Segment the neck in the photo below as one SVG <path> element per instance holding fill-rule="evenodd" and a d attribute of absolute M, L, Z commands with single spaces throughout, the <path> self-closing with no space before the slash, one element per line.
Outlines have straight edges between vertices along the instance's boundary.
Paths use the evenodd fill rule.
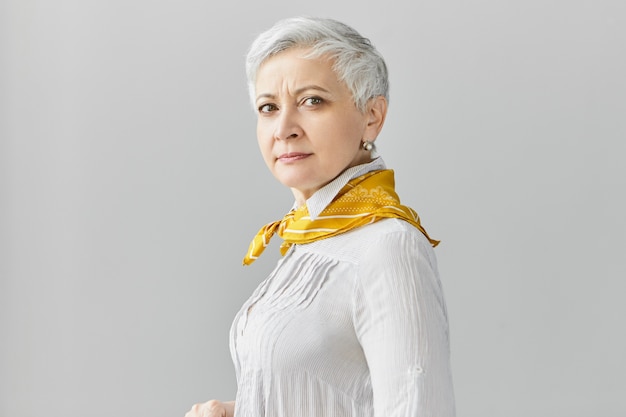
<path fill-rule="evenodd" d="M 297 206 L 300 207 L 306 203 L 306 201 L 313 193 L 310 194 L 302 192 L 303 191 L 292 188 L 292 192 L 294 196 Z"/>

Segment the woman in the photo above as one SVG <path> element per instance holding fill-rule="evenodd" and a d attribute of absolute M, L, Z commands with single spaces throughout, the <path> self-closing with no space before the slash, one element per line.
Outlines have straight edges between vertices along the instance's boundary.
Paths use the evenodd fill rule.
<path fill-rule="evenodd" d="M 231 350 L 239 383 L 235 402 L 212 401 L 194 406 L 185 416 L 289 417 L 374 416 L 453 416 L 455 412 L 450 364 L 447 316 L 433 248 L 438 242 L 429 238 L 412 209 L 401 204 L 393 188 L 393 173 L 374 152 L 373 144 L 384 125 L 388 100 L 387 65 L 368 40 L 343 23 L 327 19 L 294 18 L 281 21 L 254 41 L 247 56 L 247 73 L 252 101 L 258 114 L 257 137 L 263 157 L 272 174 L 295 194 L 294 207 L 283 219 L 263 227 L 251 244 L 243 264 L 250 264 L 259 256 L 274 233 L 283 238 L 282 257 L 274 271 L 262 282 L 235 318 L 231 331 Z"/>

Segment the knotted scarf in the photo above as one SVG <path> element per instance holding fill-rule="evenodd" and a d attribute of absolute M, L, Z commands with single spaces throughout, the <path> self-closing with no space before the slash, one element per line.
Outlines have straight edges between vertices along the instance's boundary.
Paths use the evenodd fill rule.
<path fill-rule="evenodd" d="M 406 221 L 414 226 L 426 236 L 433 247 L 437 246 L 439 241 L 431 239 L 420 223 L 419 215 L 411 208 L 400 204 L 399 198 L 395 191 L 394 171 L 389 169 L 371 171 L 348 182 L 340 191 L 330 204 L 315 219 L 311 219 L 306 204 L 289 212 L 283 219 L 270 223 L 261 228 L 250 244 L 248 252 L 243 261 L 243 265 L 249 265 L 257 259 L 268 245 L 272 236 L 276 233 L 284 240 L 280 248 L 281 254 L 284 255 L 292 244 L 304 244 L 338 235 L 367 224 L 373 223 L 384 218 L 397 218 Z"/>

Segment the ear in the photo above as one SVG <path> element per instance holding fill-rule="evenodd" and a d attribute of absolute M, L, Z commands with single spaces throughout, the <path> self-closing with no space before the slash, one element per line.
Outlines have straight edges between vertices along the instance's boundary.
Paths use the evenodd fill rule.
<path fill-rule="evenodd" d="M 384 96 L 378 96 L 372 98 L 368 101 L 366 111 L 367 119 L 367 123 L 364 134 L 364 139 L 372 142 L 375 140 L 382 129 L 386 118 L 388 103 Z"/>

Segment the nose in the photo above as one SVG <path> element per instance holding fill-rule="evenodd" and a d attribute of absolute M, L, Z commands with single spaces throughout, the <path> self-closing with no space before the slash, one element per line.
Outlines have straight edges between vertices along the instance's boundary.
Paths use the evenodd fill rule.
<path fill-rule="evenodd" d="M 274 133 L 275 139 L 280 140 L 294 139 L 302 136 L 303 132 L 298 119 L 297 109 L 283 108 L 276 120 L 276 127 Z"/>

